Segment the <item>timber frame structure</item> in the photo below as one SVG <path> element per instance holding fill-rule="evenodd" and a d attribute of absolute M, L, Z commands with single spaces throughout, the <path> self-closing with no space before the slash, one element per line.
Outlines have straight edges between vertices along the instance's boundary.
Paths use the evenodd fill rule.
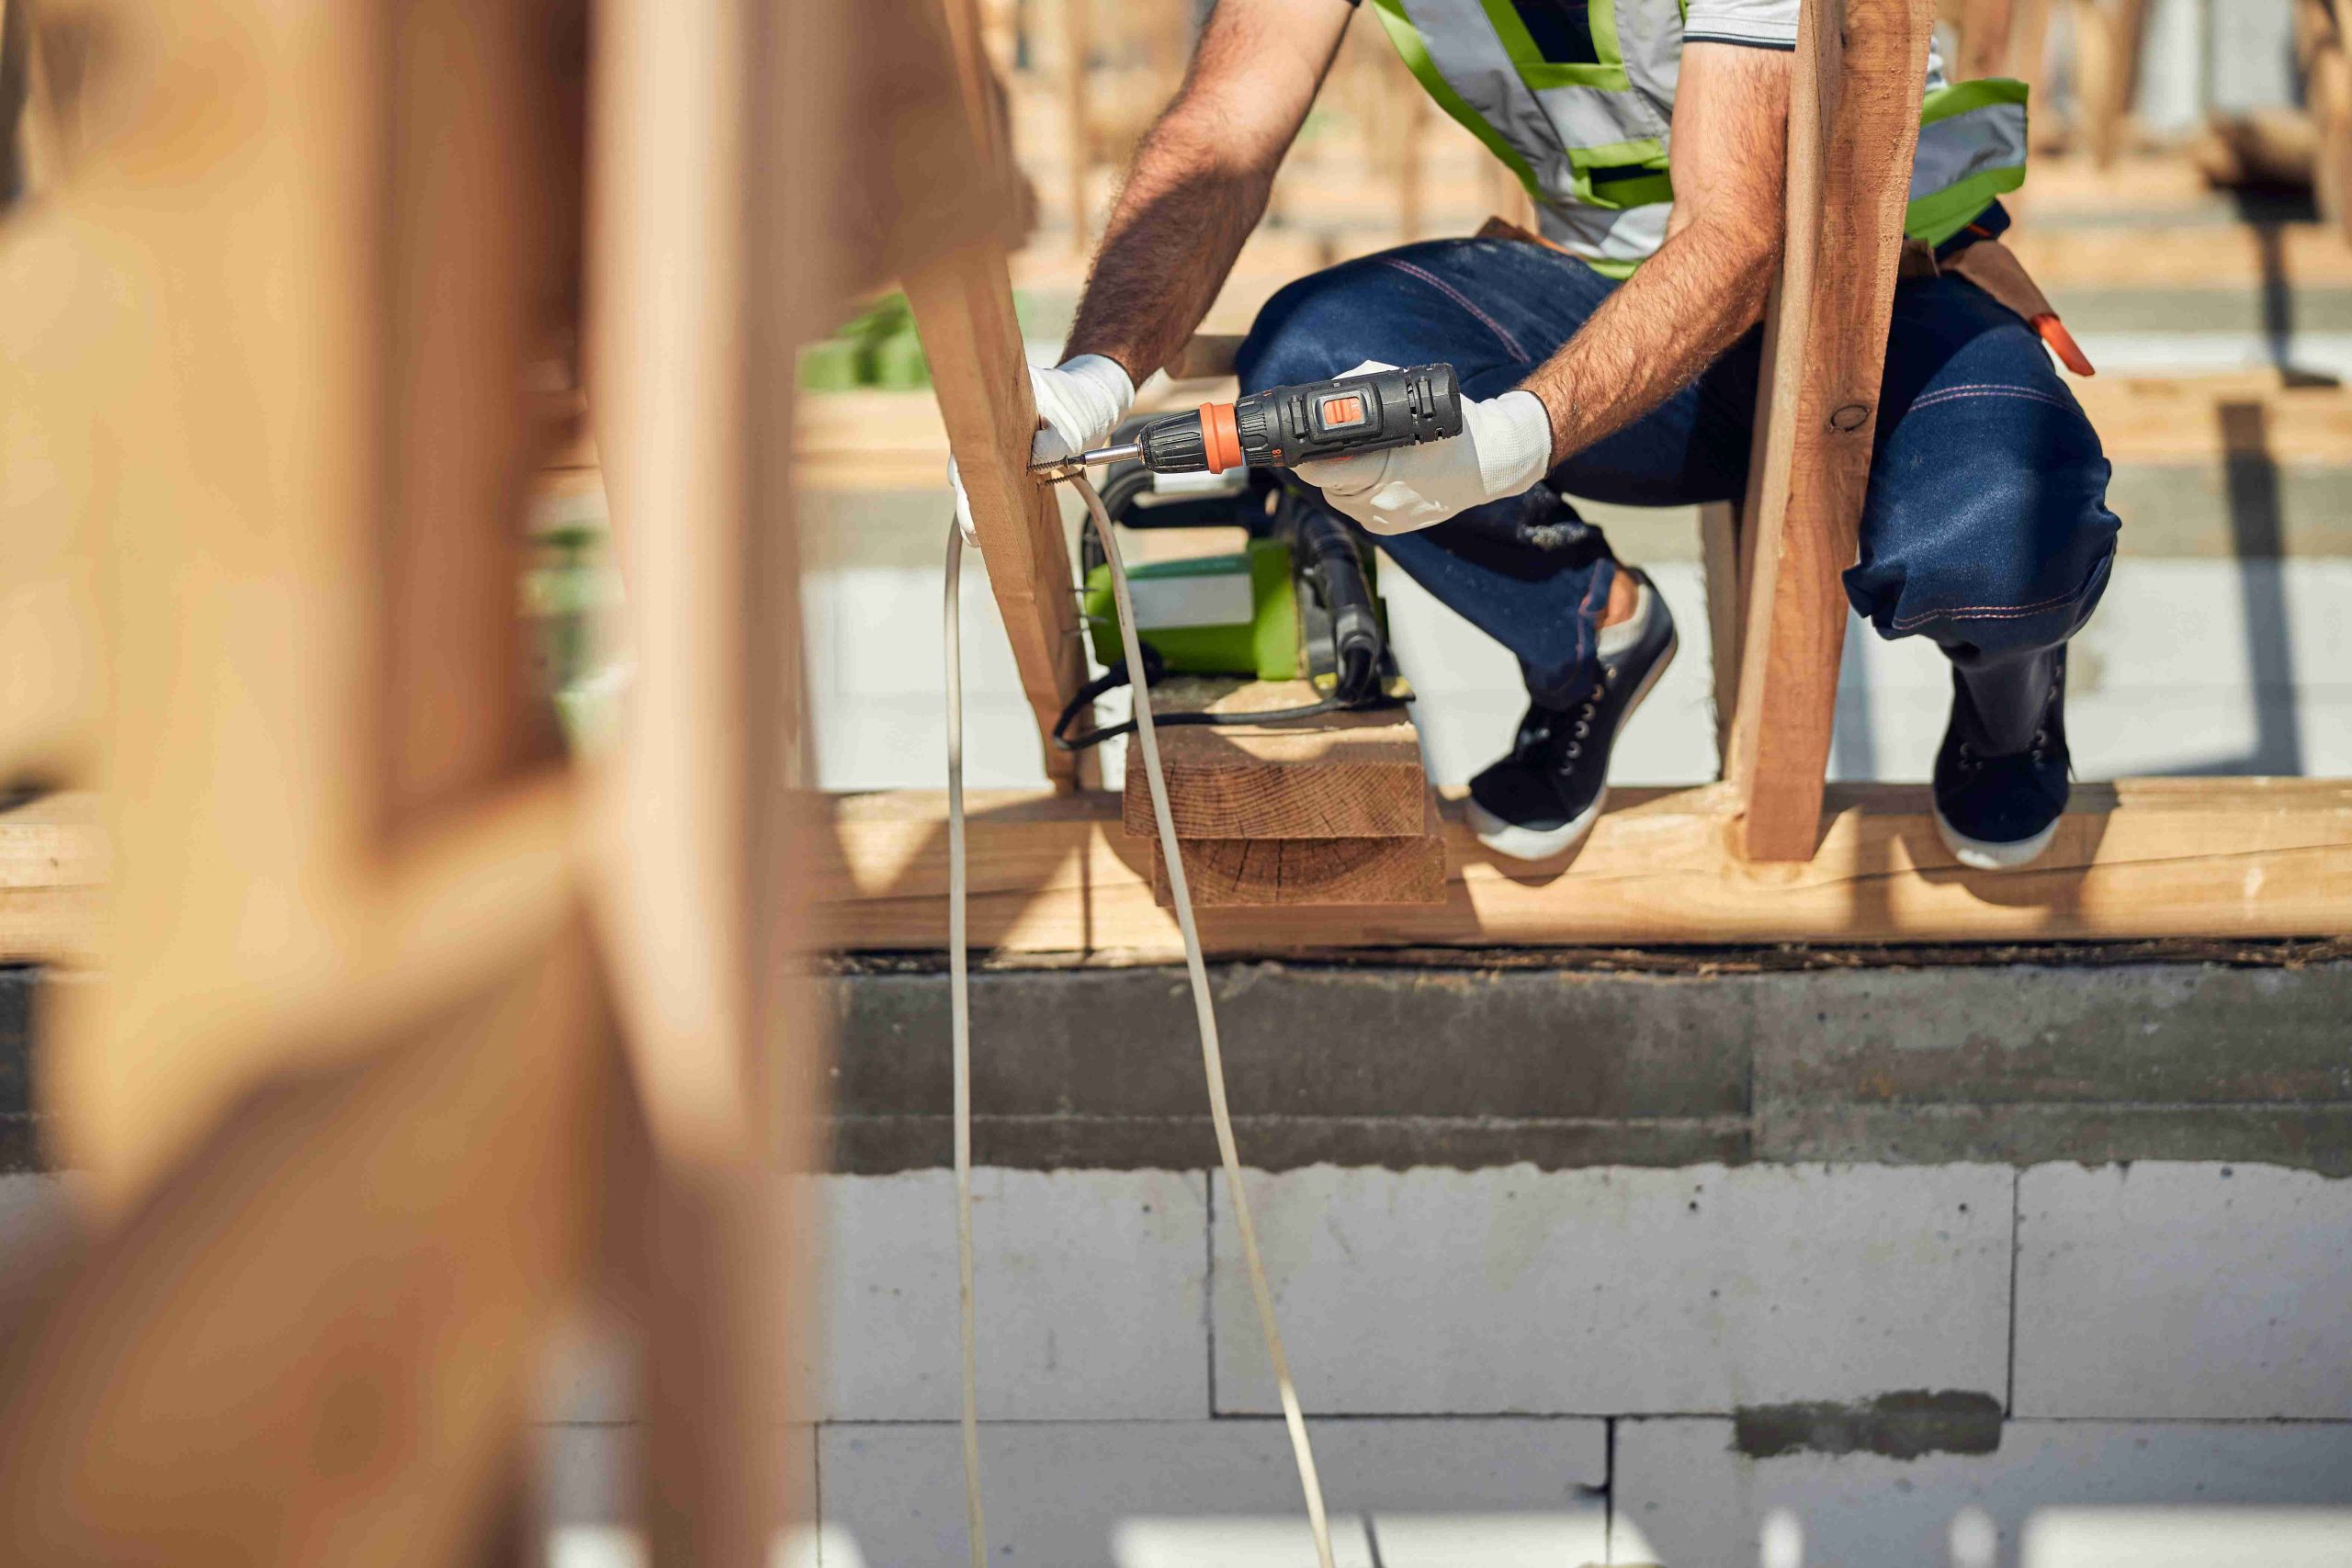
<path fill-rule="evenodd" d="M 1511 945 L 1767 942 L 1877 942 L 2317 935 L 2352 931 L 2352 783 L 2275 779 L 2152 780 L 2080 784 L 2050 853 L 2023 872 L 1976 874 L 1954 863 L 1935 835 L 1924 787 L 1824 787 L 1847 611 L 1838 574 L 1855 558 L 1934 0 L 1806 0 L 1789 127 L 1788 242 L 1767 321 L 1767 371 L 1745 504 L 1706 509 L 1703 536 L 1724 779 L 1683 790 L 1623 791 L 1566 866 L 1533 870 L 1489 859 L 1444 807 L 1445 883 L 1435 903 L 1299 908 L 1272 894 L 1235 896 L 1200 918 L 1209 945 L 1227 952 L 1408 944 Z M 1049 507 L 1023 475 L 1031 411 L 1001 251 L 968 247 L 909 282 L 955 454 L 967 479 L 996 593 L 1033 707 L 1048 723 L 1080 679 L 1066 548 Z M 976 800 L 971 827 L 974 940 L 1004 950 L 1163 957 L 1176 950 L 1174 920 L 1154 899 L 1152 850 L 1122 833 L 1116 803 L 1087 791 L 1047 746 L 1054 794 Z M 876 950 L 937 947 L 944 929 L 944 797 L 923 791 L 829 799 L 831 857 L 820 869 L 819 904 L 829 945 Z M 1978 0 L 1968 7 L 1968 57 L 1986 71 L 2013 57 L 2036 75 L 2047 0 Z M 979 139 L 986 156 L 1003 158 L 1001 134 Z"/>
<path fill-rule="evenodd" d="M 1239 880 L 1201 922 L 1210 946 L 1229 953 L 1385 945 L 1531 946 L 1752 942 L 1878 942 L 2333 935 L 2352 931 L 2352 783 L 2293 779 L 2154 779 L 2081 784 L 2051 852 L 2032 868 L 1992 875 L 1958 867 L 1936 839 L 1923 787 L 1824 785 L 1846 612 L 1838 572 L 1853 555 L 1889 310 L 1931 0 L 1807 0 L 1791 118 L 1788 251 L 1768 315 L 1768 394 L 1760 399 L 1750 491 L 1742 505 L 1708 508 L 1702 520 L 1724 779 L 1687 789 L 1621 790 L 1585 845 L 1563 865 L 1532 869 L 1487 858 L 1444 800 L 1412 845 L 1411 878 L 1429 882 L 1422 847 L 1442 844 L 1442 877 L 1408 904 L 1336 904 L 1327 895 L 1272 910 Z M 1122 826 L 1120 805 L 1041 735 L 1084 677 L 1068 543 L 1054 507 L 1023 471 L 1031 408 L 1008 274 L 1009 236 L 966 223 L 960 243 L 927 248 L 899 270 L 914 307 L 1052 788 L 975 796 L 971 855 L 974 941 L 1007 951 L 1161 958 L 1175 951 L 1175 922 L 1155 897 L 1154 850 Z M 821 797 L 810 816 L 814 941 L 852 951 L 936 949 L 945 935 L 944 796 L 934 791 Z M 59 797 L 0 815 L 0 953 L 79 962 L 96 958 L 110 849 L 83 802 Z M 921 168 L 933 191 L 999 189 L 1012 171 L 1008 133 L 972 0 L 944 0 L 959 92 L 906 134 L 880 180 Z M 1964 69 L 2036 76 L 2052 0 L 1969 0 L 1962 29 Z M 1204 829 L 1195 879 L 1251 842 L 1240 823 L 1227 839 Z M 608 451 L 604 473 L 625 521 L 631 477 Z M 850 231 L 875 227 L 871 214 L 844 209 Z"/>

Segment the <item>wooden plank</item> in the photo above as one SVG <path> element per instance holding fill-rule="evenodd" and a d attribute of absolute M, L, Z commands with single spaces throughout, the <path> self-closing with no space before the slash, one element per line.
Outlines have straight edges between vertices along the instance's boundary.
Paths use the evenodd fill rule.
<path fill-rule="evenodd" d="M 2305 93 L 2317 139 L 2313 188 L 2323 213 L 2339 226 L 2339 231 L 2352 236 L 2352 57 L 2347 57 L 2344 18 L 2346 8 L 2337 0 L 2303 0 L 2299 19 L 2306 85 Z"/>
<path fill-rule="evenodd" d="M 1063 0 L 1063 39 L 1068 195 L 1071 250 L 1081 257 L 1091 253 L 1091 231 L 1088 195 L 1094 141 L 1090 79 L 1092 62 L 1091 0 Z"/>
<path fill-rule="evenodd" d="M 790 1371 L 785 1338 L 759 1326 L 786 1320 L 791 1304 L 777 1255 L 792 1193 L 766 1182 L 767 1160 L 800 1163 L 803 1134 L 786 1108 L 826 1054 L 808 1015 L 790 1012 L 800 931 L 790 868 L 803 858 L 789 736 L 798 724 L 797 539 L 788 483 L 794 353 L 858 279 L 839 252 L 834 165 L 866 169 L 880 137 L 856 39 L 888 39 L 922 79 L 931 0 L 850 14 L 848 5 L 606 0 L 598 16 L 598 160 L 591 395 L 625 583 L 624 634 L 635 665 L 620 755 L 601 773 L 599 910 L 643 1103 L 655 1179 L 633 1197 L 634 1287 L 646 1327 L 644 1516 L 656 1563 L 756 1562 L 797 1499 L 781 1455 Z"/>
<path fill-rule="evenodd" d="M 1038 423 L 1027 378 L 1025 354 L 1012 303 L 1008 250 L 1000 240 L 980 240 L 956 247 L 905 273 L 904 286 L 933 375 L 937 403 L 964 483 L 988 573 L 1023 689 L 1037 720 L 1045 772 L 1057 787 L 1074 787 L 1092 765 L 1048 745 L 1044 738 L 1085 678 L 1069 547 L 1053 495 L 1026 476 L 1027 455 Z M 972 184 L 1010 191 L 1014 183 L 1007 132 L 993 111 L 992 79 L 972 0 L 945 0 L 972 146 L 967 168 Z"/>
<path fill-rule="evenodd" d="M 2264 229 L 2244 224 L 2203 224 L 2192 230 L 2159 224 L 2143 226 L 2027 229 L 2006 240 L 2037 281 L 2063 306 L 2069 290 L 2150 288 L 2212 290 L 2218 298 L 2262 288 L 2267 277 L 2303 289 L 2352 288 L 2352 247 L 2342 231 L 2325 225 L 2300 224 Z"/>
<path fill-rule="evenodd" d="M 1411 837 L 1330 839 L 1195 839 L 1182 841 L 1191 897 L 1196 908 L 1349 907 L 1442 904 L 1445 898 L 1446 863 L 1443 827 L 1434 796 L 1424 790 L 1422 831 Z M 1165 860 L 1155 840 L 1152 865 L 1152 897 L 1163 908 L 1173 907 Z"/>
<path fill-rule="evenodd" d="M 470 0 L 406 0 L 388 10 L 381 79 L 385 200 L 376 236 L 384 255 L 373 364 L 385 418 L 375 568 L 384 604 L 374 630 L 386 692 L 377 721 L 384 830 L 390 834 L 482 799 L 563 756 L 553 705 L 535 682 L 533 626 L 514 612 L 514 588 L 526 560 L 528 486 L 548 436 L 527 383 L 532 367 L 558 352 L 563 325 L 549 310 L 577 276 L 576 236 L 561 232 L 560 217 L 577 222 L 582 134 L 578 96 L 562 92 L 550 67 L 550 7 Z"/>
<path fill-rule="evenodd" d="M 1741 581 L 1742 552 L 1739 505 L 1733 502 L 1713 502 L 1700 507 L 1701 550 L 1713 660 L 1713 694 L 1719 759 L 1728 759 L 1738 690 L 1739 656 L 1744 645 L 1745 603 Z"/>
<path fill-rule="evenodd" d="M 1955 76 L 1960 80 L 2015 74 L 2008 68 L 2012 50 L 2011 38 L 2018 0 L 1962 0 L 1958 23 L 1959 45 Z"/>
<path fill-rule="evenodd" d="M 1237 727 L 1172 726 L 1159 730 L 1159 748 L 1172 818 L 1179 837 L 1189 840 L 1316 840 L 1419 837 L 1423 832 L 1428 787 L 1417 729 L 1402 709 L 1337 714 L 1303 723 Z M 1320 695 L 1308 682 L 1219 682 L 1174 678 L 1153 689 L 1158 710 L 1242 713 L 1308 705 Z M 1128 834 L 1148 840 L 1157 833 L 1139 747 L 1128 747 L 1124 818 Z"/>
<path fill-rule="evenodd" d="M 475 1561 L 512 1447 L 527 1429 L 546 1335 L 578 1296 L 597 1245 L 602 1131 L 620 1080 L 584 931 L 573 928 L 547 956 L 423 1024 L 370 1033 L 357 1066 L 297 1076 L 244 1098 L 157 1190 L 48 1290 L 28 1321 L 12 1322 L 0 1393 L 0 1516 L 44 1564 L 376 1565 Z"/>
<path fill-rule="evenodd" d="M 1441 807 L 1450 861 L 1445 905 L 1440 908 L 1313 917 L 1220 909 L 1203 920 L 1210 943 L 1225 953 L 1423 943 L 1470 946 L 1807 942 L 1995 942 L 2352 934 L 2352 782 L 2290 779 L 2140 779 L 2079 785 L 2047 860 L 2019 873 L 1981 873 L 1958 866 L 1937 837 L 1924 785 L 1833 785 L 1822 852 L 1807 865 L 1753 865 L 1734 852 L 1736 797 L 1724 788 L 1617 789 L 1587 845 L 1563 871 L 1538 876 L 1488 855 L 1462 823 L 1458 791 Z M 1152 848 L 1128 837 L 1110 795 L 985 790 L 970 796 L 974 942 L 1013 952 L 1177 953 L 1175 923 L 1152 895 Z M 938 791 L 810 796 L 820 825 L 807 865 L 820 946 L 846 950 L 937 949 L 945 939 L 945 797 Z M 64 854 L 65 863 L 87 865 L 102 853 L 97 828 L 76 829 L 91 839 Z"/>
<path fill-rule="evenodd" d="M 2352 389 L 2337 387 L 2283 387 L 2274 373 L 2183 378 L 2109 377 L 2071 383 L 2111 461 L 2158 464 L 2217 463 L 2233 457 L 2258 457 L 2294 466 L 2339 468 L 2352 463 Z M 2224 414 L 2246 408 L 2259 411 L 2266 438 L 2259 446 L 2249 445 L 2248 424 Z"/>
<path fill-rule="evenodd" d="M 98 924 L 109 866 L 99 801 L 86 794 L 52 795 L 0 809 L 0 962 L 86 964 L 96 957 L 99 944 Z"/>
<path fill-rule="evenodd" d="M 1057 784 L 1071 785 L 1078 775 L 1072 757 L 1045 743 L 1044 737 L 1085 677 L 1069 554 L 1057 507 L 1049 491 L 1030 479 L 1025 469 L 1036 423 L 1004 250 L 993 242 L 968 245 L 909 275 L 906 288 L 933 377 L 937 400 L 969 501 L 989 582 L 1012 649 L 1021 683 L 1038 723 L 1046 772 Z"/>
<path fill-rule="evenodd" d="M 2145 0 L 2075 0 L 2074 16 L 2076 50 L 2077 107 L 2086 147 L 2096 165 L 2104 169 L 2114 164 L 2124 141 L 2137 75 L 2137 65 L 2145 22 Z"/>
<path fill-rule="evenodd" d="M 1789 127 L 1788 240 L 1781 286 L 1776 292 L 1758 445 L 1744 515 L 1755 529 L 1749 616 L 1728 775 L 1744 799 L 1746 852 L 1756 860 L 1804 860 L 1815 850 L 1847 611 L 1838 574 L 1854 560 L 1900 246 L 1932 10 L 1930 0 L 1821 0 L 1804 8 Z"/>
<path fill-rule="evenodd" d="M 1538 876 L 1487 854 L 1462 823 L 1458 799 L 1445 807 L 1450 874 L 1442 907 L 1339 911 L 1204 909 L 1200 927 L 1210 948 L 1230 953 L 1395 945 L 1522 946 L 1769 942 L 1994 942 L 2333 935 L 2352 932 L 2352 784 L 2330 781 L 2160 779 L 2080 785 L 2046 860 L 2021 873 L 1978 873 L 1956 865 L 1936 835 L 1925 786 L 1838 786 L 1829 791 L 1826 830 L 1815 859 L 1803 865 L 1751 863 L 1736 851 L 1736 797 L 1724 787 L 1620 791 L 1566 870 Z M 1125 835 L 1109 797 L 989 791 L 970 798 L 971 929 L 975 943 L 1005 951 L 1077 953 L 1166 962 L 1180 951 L 1173 919 L 1152 897 L 1152 850 Z M 830 797 L 831 831 L 810 870 L 824 943 L 846 950 L 938 949 L 945 935 L 944 797 L 933 791 Z"/>
<path fill-rule="evenodd" d="M 382 243 L 391 201 L 383 31 L 356 13 L 307 22 L 239 0 L 207 0 L 128 17 L 103 62 L 170 95 L 219 93 L 253 109 L 198 137 L 153 119 L 118 126 L 41 207 L 0 229 L 0 285 L 21 308 L 0 312 L 0 452 L 42 455 L 39 464 L 0 457 L 0 536 L 56 568 L 30 619 L 66 634 L 20 673 L 75 692 L 88 711 L 14 739 L 7 761 L 112 784 L 102 805 L 110 844 L 140 873 L 100 890 L 105 985 L 74 989 L 45 1043 L 43 1095 L 61 1155 L 87 1175 L 81 1190 L 95 1210 L 120 1212 L 253 1081 L 357 1049 L 358 1019 L 382 1029 L 448 1001 L 541 949 L 569 908 L 574 884 L 566 779 L 540 768 L 389 846 L 379 726 L 390 710 L 378 631 L 387 621 L 383 500 L 401 464 L 428 459 L 389 440 L 395 415 L 379 357 L 390 289 L 416 255 Z M 503 434 L 465 426 L 435 456 L 471 477 L 443 513 L 413 513 L 415 525 L 497 532 L 514 524 L 489 497 L 524 492 L 528 472 L 507 473 Z M 473 366 L 435 352 L 400 396 L 426 403 Z M 442 235 L 469 262 L 501 247 L 503 230 L 488 221 Z M 511 53 L 513 32 L 483 25 L 473 41 Z M 209 41 L 227 35 L 254 45 L 208 61 Z M 420 6 L 416 25 L 459 24 L 447 10 Z"/>

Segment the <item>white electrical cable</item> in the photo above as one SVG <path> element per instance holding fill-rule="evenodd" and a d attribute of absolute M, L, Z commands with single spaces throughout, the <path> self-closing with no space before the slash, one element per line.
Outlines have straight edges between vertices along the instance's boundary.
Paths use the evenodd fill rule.
<path fill-rule="evenodd" d="M 988 1568 L 978 1472 L 977 1404 L 977 1361 L 971 1178 L 970 1036 L 967 942 L 967 895 L 962 752 L 963 709 L 960 651 L 960 570 L 963 545 L 961 524 L 951 514 L 948 528 L 944 618 L 947 707 L 946 738 L 949 807 L 949 931 L 954 1096 L 954 1159 L 957 1206 L 958 1285 L 962 1399 L 961 1429 L 971 1568 Z"/>
<path fill-rule="evenodd" d="M 1291 1375 L 1259 1246 L 1229 1113 L 1213 1000 L 1162 773 L 1147 684 L 1139 679 L 1132 686 L 1136 742 L 1141 752 L 1190 976 L 1213 1122 L 1263 1339 L 1275 1379 L 1302 1488 L 1319 1568 L 1335 1568 L 1323 1495 L 1303 1414 Z M 957 1184 L 964 1361 L 963 1408 L 967 1520 L 975 1568 L 985 1568 L 978 1471 L 969 1160 L 968 977 L 964 944 L 966 888 L 961 764 L 961 682 L 957 599 L 962 542 L 960 530 L 951 525 L 947 572 L 951 1007 L 955 1043 Z M 1110 570 L 1125 660 L 1130 671 L 1145 669 L 1126 575 L 1110 520 L 1096 491 L 1082 473 L 1069 479 L 1090 511 Z"/>

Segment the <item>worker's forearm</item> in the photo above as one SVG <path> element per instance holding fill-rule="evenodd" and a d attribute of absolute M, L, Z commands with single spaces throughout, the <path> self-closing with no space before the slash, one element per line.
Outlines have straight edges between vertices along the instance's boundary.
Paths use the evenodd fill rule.
<path fill-rule="evenodd" d="M 1209 142 L 1207 129 L 1173 114 L 1156 127 L 1139 151 L 1095 258 L 1068 345 L 1069 355 L 1101 354 L 1119 362 L 1137 383 L 1175 356 L 1204 319 L 1264 209 L 1271 187 L 1271 174 L 1238 165 Z"/>
<path fill-rule="evenodd" d="M 1590 317 L 1583 328 L 1521 384 L 1544 402 L 1551 417 L 1555 465 L 1650 412 L 1698 376 L 1762 317 L 1779 237 L 1772 229 L 1693 224 L 1677 233 Z"/>

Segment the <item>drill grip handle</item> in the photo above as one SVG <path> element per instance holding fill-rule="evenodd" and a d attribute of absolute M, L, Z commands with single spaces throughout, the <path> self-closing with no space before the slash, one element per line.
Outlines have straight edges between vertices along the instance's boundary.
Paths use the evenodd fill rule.
<path fill-rule="evenodd" d="M 1340 378 L 1329 381 L 1271 389 L 1241 400 L 1234 407 L 1234 426 L 1245 464 L 1252 468 L 1292 468 L 1303 461 L 1417 444 L 1459 435 L 1463 428 L 1462 399 L 1453 367 L 1441 363 Z"/>

